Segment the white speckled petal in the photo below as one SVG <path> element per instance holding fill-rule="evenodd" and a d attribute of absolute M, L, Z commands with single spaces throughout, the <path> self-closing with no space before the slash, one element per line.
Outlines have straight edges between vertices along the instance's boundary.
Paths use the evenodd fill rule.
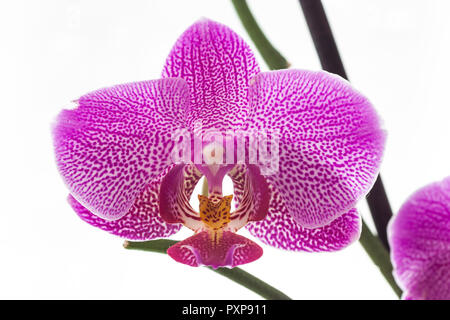
<path fill-rule="evenodd" d="M 279 193 L 270 183 L 271 197 L 268 214 L 264 220 L 250 223 L 246 226 L 250 233 L 261 240 L 264 243 L 277 248 L 293 251 L 322 252 L 323 251 L 336 251 L 346 247 L 358 239 L 361 231 L 361 219 L 356 209 L 353 208 L 346 213 L 337 218 L 328 225 L 312 229 L 305 228 L 298 224 L 289 213 Z"/>
<path fill-rule="evenodd" d="M 101 218 L 93 214 L 70 195 L 68 198 L 69 203 L 82 220 L 92 225 L 110 233 L 129 240 L 150 240 L 160 238 L 168 237 L 180 230 L 182 224 L 169 224 L 164 221 L 160 215 L 158 202 L 160 191 L 161 181 L 170 167 L 159 176 L 151 181 L 144 190 L 137 198 L 130 209 L 125 216 L 117 220 L 109 221 Z"/>
<path fill-rule="evenodd" d="M 259 73 L 259 67 L 251 50 L 244 40 L 226 26 L 210 20 L 202 19 L 186 30 L 177 41 L 169 55 L 163 70 L 163 77 L 178 77 L 186 80 L 190 88 L 191 94 L 191 105 L 187 120 L 192 129 L 200 124 L 206 130 L 211 129 L 224 131 L 235 128 L 240 126 L 248 113 L 248 102 L 247 97 L 249 79 Z"/>
<path fill-rule="evenodd" d="M 298 70 L 282 70 L 271 72 L 260 73 L 252 81 L 249 91 L 251 110 L 245 129 L 249 131 L 268 131 L 279 132 L 279 171 L 267 177 L 268 181 L 277 187 L 291 216 L 303 227 L 314 228 L 326 225 L 355 206 L 356 202 L 369 191 L 377 175 L 384 147 L 385 133 L 380 127 L 380 121 L 373 107 L 367 99 L 351 87 L 349 83 L 340 77 L 324 72 L 314 72 Z"/>
<path fill-rule="evenodd" d="M 176 129 L 183 128 L 185 124 L 184 116 L 189 104 L 189 88 L 183 79 L 164 79 L 124 84 L 98 90 L 78 98 L 78 107 L 73 110 L 63 110 L 58 117 L 53 131 L 56 157 L 58 168 L 68 186 L 73 197 L 92 213 L 104 219 L 111 220 L 119 219 L 127 214 L 138 196 L 144 191 L 150 181 L 158 176 L 171 162 L 170 153 L 174 146 L 171 134 Z"/>

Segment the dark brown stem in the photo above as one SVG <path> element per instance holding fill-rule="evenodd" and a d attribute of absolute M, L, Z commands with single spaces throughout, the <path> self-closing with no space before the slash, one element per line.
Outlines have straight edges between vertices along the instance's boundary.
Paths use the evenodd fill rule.
<path fill-rule="evenodd" d="M 323 69 L 329 72 L 337 74 L 343 78 L 348 79 L 334 38 L 323 6 L 321 0 L 299 0 L 304 15 Z M 392 212 L 382 181 L 379 175 L 372 189 L 368 194 L 366 198 L 372 217 L 374 221 L 379 238 L 388 251 L 389 247 L 387 236 L 387 225 L 392 216 Z"/>

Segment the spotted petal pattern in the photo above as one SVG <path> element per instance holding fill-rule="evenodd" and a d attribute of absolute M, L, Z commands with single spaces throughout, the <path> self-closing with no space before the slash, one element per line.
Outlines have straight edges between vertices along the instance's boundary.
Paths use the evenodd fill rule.
<path fill-rule="evenodd" d="M 279 169 L 277 173 L 266 177 L 278 189 L 290 214 L 303 227 L 314 228 L 326 225 L 352 208 L 360 197 L 364 196 L 375 180 L 383 151 L 385 135 L 381 129 L 377 114 L 367 99 L 355 90 L 343 79 L 325 72 L 313 72 L 298 70 L 283 70 L 272 72 L 261 73 L 254 78 L 250 87 L 251 112 L 245 128 L 250 131 L 267 130 L 279 133 Z"/>
<path fill-rule="evenodd" d="M 241 125 L 248 111 L 247 96 L 249 79 L 259 73 L 259 67 L 250 48 L 239 36 L 226 26 L 210 20 L 203 19 L 187 29 L 177 41 L 167 59 L 163 72 L 163 77 L 178 77 L 187 81 L 191 91 L 191 106 L 187 118 L 188 122 L 192 129 L 201 123 L 203 129 L 212 129 L 224 131 L 237 128 Z"/>
<path fill-rule="evenodd" d="M 252 235 L 258 238 L 264 243 L 280 249 L 295 251 L 320 252 L 324 251 L 328 252 L 340 250 L 346 247 L 358 239 L 361 231 L 361 219 L 356 209 L 352 209 L 346 213 L 337 218 L 328 225 L 313 229 L 308 229 L 301 226 L 290 216 L 289 212 L 284 204 L 281 196 L 273 186 L 269 184 L 271 197 L 269 211 L 266 218 L 261 221 L 253 222 L 249 223 L 246 227 Z"/>
<path fill-rule="evenodd" d="M 70 195 L 68 198 L 69 203 L 81 219 L 88 223 L 105 231 L 129 240 L 150 240 L 160 238 L 168 237 L 176 233 L 181 228 L 182 224 L 168 224 L 163 221 L 159 213 L 158 197 L 160 189 L 161 181 L 166 172 L 163 172 L 160 176 L 150 182 L 142 193 L 139 195 L 126 215 L 120 219 L 113 221 L 108 221 L 93 214 Z"/>
<path fill-rule="evenodd" d="M 391 256 L 394 267 L 394 274 L 399 284 L 404 290 L 406 299 L 450 299 L 450 177 L 440 182 L 431 184 L 417 191 L 405 202 L 390 224 L 389 229 L 389 240 L 391 248 Z"/>
<path fill-rule="evenodd" d="M 183 79 L 163 79 L 126 84 L 98 90 L 83 96 L 77 100 L 78 106 L 75 110 L 63 110 L 58 117 L 54 129 L 54 143 L 58 168 L 75 199 L 91 212 L 104 219 L 113 220 L 121 218 L 129 211 L 136 199 L 144 190 L 149 182 L 160 174 L 172 162 L 169 156 L 174 144 L 171 138 L 173 130 L 185 126 L 184 114 L 189 104 L 189 88 Z"/>
<path fill-rule="evenodd" d="M 202 176 L 201 172 L 192 164 L 181 164 L 173 166 L 173 168 L 162 180 L 159 196 L 157 200 L 159 203 L 160 212 L 159 213 L 163 220 L 168 223 L 182 223 L 194 231 L 197 231 L 201 229 L 203 225 L 200 219 L 199 213 L 192 208 L 189 202 L 193 191 L 199 180 Z"/>

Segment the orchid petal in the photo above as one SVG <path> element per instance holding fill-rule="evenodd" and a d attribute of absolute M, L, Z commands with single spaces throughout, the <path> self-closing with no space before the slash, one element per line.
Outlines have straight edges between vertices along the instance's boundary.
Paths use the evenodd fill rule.
<path fill-rule="evenodd" d="M 246 43 L 234 32 L 226 26 L 210 20 L 204 19 L 195 23 L 183 33 L 174 46 L 167 59 L 163 72 L 163 77 L 178 77 L 186 80 L 191 90 L 191 104 L 187 119 L 191 129 L 201 124 L 204 129 L 226 130 L 235 128 L 241 124 L 248 112 L 247 91 L 249 79 L 259 73 L 259 68 L 252 51 Z"/>
<path fill-rule="evenodd" d="M 270 207 L 267 216 L 264 220 L 250 223 L 246 227 L 252 235 L 258 238 L 264 243 L 277 248 L 293 251 L 305 251 L 310 252 L 335 251 L 343 249 L 358 239 L 361 231 L 361 219 L 355 207 L 334 220 L 328 225 L 313 229 L 307 229 L 298 224 L 290 215 L 285 205 L 281 196 L 274 187 L 269 184 L 272 196 L 270 202 Z"/>
<path fill-rule="evenodd" d="M 170 153 L 174 146 L 171 136 L 173 130 L 184 126 L 184 114 L 189 102 L 189 89 L 183 79 L 163 79 L 126 84 L 98 90 L 83 96 L 77 100 L 79 106 L 73 110 L 63 110 L 58 117 L 53 132 L 57 165 L 74 198 L 95 215 L 108 220 L 120 219 L 129 211 L 136 199 L 144 190 L 149 182 L 160 174 L 171 162 Z"/>
<path fill-rule="evenodd" d="M 231 221 L 228 226 L 231 231 L 236 231 L 245 225 L 250 221 L 258 221 L 265 218 L 269 209 L 270 193 L 269 187 L 264 176 L 262 176 L 257 166 L 253 165 L 237 164 L 228 174 L 233 182 L 234 192 L 234 196 L 236 200 L 236 205 L 237 209 L 231 214 Z"/>
<path fill-rule="evenodd" d="M 244 237 L 228 231 L 222 233 L 217 243 L 212 240 L 210 234 L 206 231 L 202 231 L 176 244 L 168 249 L 167 254 L 178 262 L 195 267 L 203 265 L 210 266 L 214 268 L 223 267 L 234 267 L 243 264 L 249 263 L 257 259 L 262 256 L 263 251 L 261 247 L 252 241 Z"/>
<path fill-rule="evenodd" d="M 394 274 L 399 284 L 405 290 L 405 298 L 412 299 L 450 299 L 450 177 L 440 182 L 431 184 L 415 192 L 403 205 L 390 224 L 388 230 L 392 261 L 394 266 Z"/>
<path fill-rule="evenodd" d="M 279 145 L 279 171 L 266 178 L 277 187 L 289 212 L 301 226 L 311 228 L 324 226 L 354 207 L 355 203 L 368 192 L 375 180 L 381 160 L 386 133 L 380 128 L 380 121 L 374 109 L 367 99 L 351 87 L 348 82 L 337 76 L 324 72 L 313 72 L 297 70 L 282 70 L 271 72 L 261 73 L 254 78 L 250 87 L 251 112 L 245 129 L 252 131 L 266 130 L 278 133 L 280 138 Z"/>
<path fill-rule="evenodd" d="M 160 238 L 168 237 L 180 230 L 182 224 L 166 224 L 159 214 L 158 197 L 162 178 L 165 172 L 158 177 L 150 182 L 142 193 L 139 195 L 126 215 L 120 219 L 113 221 L 105 220 L 93 214 L 70 195 L 68 198 L 69 203 L 81 219 L 88 223 L 105 231 L 129 240 L 150 240 Z"/>
<path fill-rule="evenodd" d="M 168 223 L 182 223 L 194 231 L 197 231 L 201 229 L 203 225 L 197 212 L 191 207 L 189 202 L 193 191 L 195 187 L 202 175 L 195 165 L 191 164 L 179 164 L 174 167 L 162 180 L 160 192 L 158 201 L 159 201 L 160 214 L 163 220 Z"/>

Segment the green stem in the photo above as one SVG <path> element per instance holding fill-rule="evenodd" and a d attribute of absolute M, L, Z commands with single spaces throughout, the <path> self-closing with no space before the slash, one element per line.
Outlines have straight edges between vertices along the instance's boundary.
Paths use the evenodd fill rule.
<path fill-rule="evenodd" d="M 289 68 L 289 64 L 287 60 L 276 50 L 268 40 L 260 28 L 252 14 L 245 0 L 231 0 L 239 17 L 242 23 L 248 34 L 262 56 L 269 68 L 273 70 Z"/>
<path fill-rule="evenodd" d="M 380 271 L 384 277 L 398 297 L 401 297 L 402 291 L 396 283 L 392 273 L 393 269 L 390 259 L 389 253 L 386 248 L 378 237 L 372 234 L 372 233 L 366 224 L 364 220 L 362 220 L 362 230 L 361 235 L 359 240 L 361 244 L 373 262 L 373 263 L 377 265 Z"/>
<path fill-rule="evenodd" d="M 231 0 L 235 8 L 242 23 L 264 59 L 271 69 L 279 69 L 286 68 L 287 65 L 286 60 L 268 41 L 257 24 L 247 5 L 245 0 Z M 400 288 L 397 285 L 392 275 L 392 271 L 393 269 L 388 252 L 381 242 L 379 238 L 371 233 L 363 219 L 362 224 L 362 233 L 359 241 L 373 262 L 378 266 L 381 273 L 397 295 L 400 296 L 402 292 Z M 274 50 L 275 54 L 269 50 L 265 48 L 271 48 Z"/>
<path fill-rule="evenodd" d="M 265 299 L 276 300 L 288 300 L 292 299 L 282 292 L 261 280 L 239 268 L 234 268 L 230 269 L 226 268 L 222 268 L 214 269 L 209 267 L 207 268 L 241 285 L 258 294 Z M 127 249 L 154 252 L 166 254 L 168 248 L 177 243 L 178 241 L 163 239 L 158 240 L 154 240 L 142 242 L 125 241 L 124 246 Z"/>

